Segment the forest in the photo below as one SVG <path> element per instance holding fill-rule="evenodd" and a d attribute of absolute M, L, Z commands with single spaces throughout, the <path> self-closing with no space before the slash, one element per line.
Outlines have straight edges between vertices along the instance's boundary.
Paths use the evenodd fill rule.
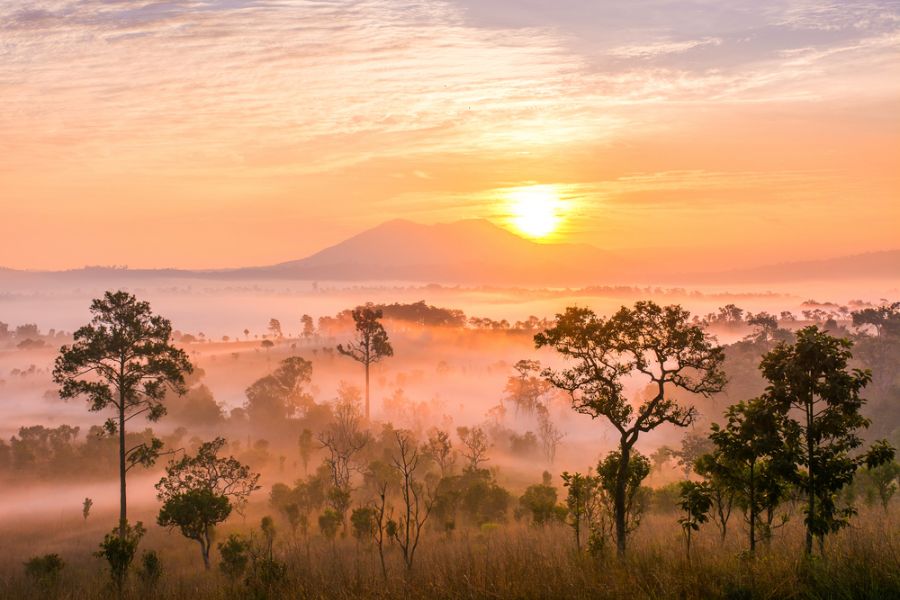
<path fill-rule="evenodd" d="M 804 302 L 802 311 L 749 312 L 732 303 L 700 316 L 679 305 L 640 300 L 604 315 L 580 305 L 569 306 L 552 318 L 492 319 L 420 302 L 365 304 L 326 317 L 270 318 L 266 330 L 219 337 L 179 331 L 147 302 L 127 291 L 110 291 L 93 301 L 76 331 L 41 331 L 38 324 L 0 325 L 0 391 L 4 398 L 38 398 L 51 418 L 21 413 L 0 442 L 0 475 L 11 498 L 1 506 L 0 596 L 22 598 L 421 598 L 900 598 L 897 511 L 900 379 L 900 302 Z"/>

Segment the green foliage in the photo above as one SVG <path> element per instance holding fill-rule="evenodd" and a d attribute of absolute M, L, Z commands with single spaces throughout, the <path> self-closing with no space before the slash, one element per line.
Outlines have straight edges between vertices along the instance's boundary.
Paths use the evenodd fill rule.
<path fill-rule="evenodd" d="M 596 526 L 596 518 L 601 509 L 599 492 L 600 484 L 599 478 L 590 474 L 583 475 L 579 473 L 562 472 L 563 485 L 567 490 L 566 505 L 570 518 L 569 524 L 573 529 L 577 546 L 580 550 L 583 531 L 589 536 Z"/>
<path fill-rule="evenodd" d="M 364 365 L 366 378 L 365 418 L 369 420 L 369 369 L 371 365 L 393 355 L 393 348 L 389 340 L 387 333 L 380 321 L 383 315 L 382 311 L 370 303 L 366 305 L 358 307 L 351 312 L 355 324 L 356 336 L 354 340 L 345 344 L 338 344 L 337 351 L 342 355 L 347 356 Z"/>
<path fill-rule="evenodd" d="M 151 466 L 158 457 L 163 444 L 157 438 L 127 449 L 124 429 L 126 421 L 143 414 L 149 421 L 156 421 L 167 412 L 162 401 L 168 389 L 182 395 L 185 391 L 184 375 L 192 371 L 193 367 L 186 353 L 170 343 L 172 328 L 169 321 L 151 312 L 150 305 L 123 291 L 105 293 L 104 297 L 93 301 L 90 309 L 93 315 L 91 322 L 75 331 L 73 344 L 61 347 L 53 371 L 53 381 L 60 386 L 60 397 L 64 399 L 83 397 L 89 401 L 91 412 L 113 408 L 116 415 L 105 422 L 104 429 L 110 434 L 119 433 L 120 485 L 120 520 L 124 529 L 126 518 L 126 499 L 125 472 L 138 465 Z"/>
<path fill-rule="evenodd" d="M 900 463 L 894 460 L 891 460 L 879 465 L 867 468 L 866 473 L 873 485 L 884 510 L 887 511 L 891 500 L 898 490 L 898 478 L 900 478 Z"/>
<path fill-rule="evenodd" d="M 312 363 L 304 358 L 294 356 L 284 359 L 272 373 L 261 378 L 248 387 L 245 392 L 247 399 L 244 407 L 251 420 L 264 424 L 280 424 L 286 419 L 308 409 L 314 402 L 306 386 L 310 384 L 313 368 Z"/>
<path fill-rule="evenodd" d="M 158 583 L 163 573 L 162 564 L 156 551 L 149 550 L 142 553 L 141 564 L 138 575 L 145 586 L 149 588 L 154 588 Z"/>
<path fill-rule="evenodd" d="M 327 509 L 318 517 L 318 523 L 320 531 L 325 538 L 333 541 L 342 523 L 342 518 L 337 512 L 331 509 Z"/>
<path fill-rule="evenodd" d="M 205 568 L 210 569 L 209 553 L 211 548 L 214 527 L 228 518 L 235 507 L 242 507 L 251 493 L 258 488 L 259 474 L 252 473 L 248 466 L 242 464 L 232 457 L 222 458 L 216 456 L 226 442 L 222 437 L 201 444 L 194 456 L 186 455 L 166 466 L 166 475 L 156 485 L 159 500 L 163 502 L 157 521 L 160 526 L 172 529 L 177 527 L 184 536 L 199 543 Z"/>
<path fill-rule="evenodd" d="M 624 519 L 627 532 L 632 532 L 638 527 L 646 505 L 647 495 L 646 489 L 641 487 L 641 483 L 650 474 L 650 460 L 638 452 L 633 450 L 629 461 L 623 466 L 620 451 L 612 451 L 598 463 L 597 474 L 605 503 L 611 510 L 615 510 L 614 499 L 617 488 L 624 489 Z"/>
<path fill-rule="evenodd" d="M 712 450 L 712 443 L 708 437 L 696 431 L 689 431 L 682 439 L 681 448 L 671 454 L 677 458 L 677 463 L 682 469 L 686 478 L 689 477 L 695 466 L 697 459 L 701 456 L 708 453 Z"/>
<path fill-rule="evenodd" d="M 118 590 L 122 591 L 129 570 L 137 551 L 138 546 L 146 531 L 141 522 L 138 522 L 133 526 L 126 522 L 116 527 L 112 532 L 106 535 L 100 545 L 100 549 L 94 554 L 99 558 L 105 559 L 109 566 L 111 578 Z"/>
<path fill-rule="evenodd" d="M 65 563 L 58 554 L 54 553 L 33 557 L 24 563 L 25 571 L 26 575 L 33 581 L 44 586 L 49 586 L 58 582 L 59 576 L 65 565 Z"/>
<path fill-rule="evenodd" d="M 758 398 L 730 406 L 725 412 L 726 422 L 724 426 L 713 424 L 710 438 L 716 449 L 699 461 L 698 470 L 709 477 L 713 485 L 724 485 L 737 494 L 738 503 L 745 511 L 749 523 L 750 547 L 751 552 L 755 550 L 759 525 L 765 525 L 764 532 L 768 532 L 774 512 L 787 492 L 796 459 L 796 447 L 790 436 L 791 426 L 783 414 L 774 409 L 765 398 Z M 764 523 L 760 521 L 764 510 L 770 519 Z"/>
<path fill-rule="evenodd" d="M 250 559 L 249 553 L 250 549 L 250 542 L 246 537 L 233 533 L 228 536 L 226 541 L 218 544 L 220 559 L 219 567 L 223 574 L 233 581 L 237 580 L 243 576 L 247 569 Z"/>
<path fill-rule="evenodd" d="M 542 525 L 556 520 L 558 514 L 556 510 L 557 500 L 557 489 L 545 483 L 529 486 L 519 500 L 519 505 L 530 513 L 532 522 L 536 525 Z"/>
<path fill-rule="evenodd" d="M 723 349 L 713 344 L 700 325 L 690 322 L 688 312 L 677 305 L 662 307 L 650 301 L 636 302 L 632 309 L 624 307 L 607 319 L 599 317 L 590 309 L 573 307 L 558 315 L 554 326 L 534 336 L 536 347 L 551 347 L 575 364 L 558 372 L 548 368 L 543 373 L 551 383 L 571 396 L 573 409 L 594 418 L 605 417 L 619 433 L 618 475 L 612 480 L 607 472 L 605 480 L 614 482 L 613 503 L 618 553 L 624 554 L 627 534 L 638 521 L 633 518 L 637 511 L 629 510 L 640 486 L 635 486 L 629 499 L 627 485 L 634 473 L 630 468 L 631 452 L 641 432 L 649 432 L 665 422 L 683 427 L 692 423 L 698 413 L 693 406 L 684 406 L 671 396 L 671 387 L 707 397 L 722 390 L 726 380 L 721 367 L 724 360 Z M 638 373 L 647 380 L 648 394 L 636 408 L 624 392 L 623 379 Z"/>
<path fill-rule="evenodd" d="M 488 522 L 505 522 L 512 499 L 510 493 L 498 484 L 487 469 L 468 469 L 460 475 L 445 477 L 438 482 L 435 492 L 435 503 L 433 509 L 437 518 L 444 523 L 455 522 L 457 513 L 461 513 L 467 522 L 478 525 Z"/>
<path fill-rule="evenodd" d="M 680 506 L 685 515 L 678 520 L 685 534 L 688 554 L 690 556 L 691 537 L 693 531 L 699 531 L 700 525 L 709 521 L 709 513 L 713 504 L 712 491 L 707 483 L 703 482 L 683 481 L 680 485 Z"/>
<path fill-rule="evenodd" d="M 350 520 L 352 528 L 352 535 L 359 541 L 369 541 L 373 536 L 376 525 L 375 518 L 375 512 L 373 508 L 369 507 L 361 507 L 353 510 L 351 514 Z"/>
<path fill-rule="evenodd" d="M 265 516 L 261 518 L 260 527 L 263 537 L 265 545 L 264 547 L 266 557 L 271 560 L 274 554 L 274 542 L 277 532 L 273 519 L 269 516 Z"/>
<path fill-rule="evenodd" d="M 825 535 L 845 527 L 855 511 L 852 506 L 840 507 L 836 501 L 838 490 L 851 483 L 859 466 L 866 464 L 871 467 L 893 458 L 893 449 L 885 443 L 872 448 L 874 453 L 859 455 L 853 452 L 863 444 L 858 431 L 869 426 L 870 421 L 860 413 L 865 401 L 861 395 L 863 389 L 871 380 L 871 371 L 849 368 L 852 344 L 849 340 L 832 336 L 813 325 L 799 330 L 795 344 L 782 343 L 763 357 L 760 367 L 769 384 L 765 398 L 776 411 L 788 416 L 789 434 L 799 450 L 795 480 L 806 496 L 805 519 L 807 530 L 806 554 L 811 553 L 813 537 L 822 541 Z"/>

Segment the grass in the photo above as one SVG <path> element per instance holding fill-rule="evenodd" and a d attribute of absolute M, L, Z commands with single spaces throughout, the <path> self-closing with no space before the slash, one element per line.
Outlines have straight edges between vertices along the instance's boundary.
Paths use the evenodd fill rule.
<path fill-rule="evenodd" d="M 708 524 L 697 537 L 690 562 L 686 558 L 680 532 L 673 514 L 649 514 L 630 540 L 628 556 L 620 561 L 614 555 L 596 558 L 575 551 L 571 530 L 561 524 L 537 528 L 516 522 L 490 530 L 462 529 L 449 538 L 433 531 L 423 540 L 412 571 L 406 572 L 396 547 L 388 551 L 388 580 L 383 579 L 375 547 L 349 538 L 330 542 L 318 536 L 293 540 L 283 527 L 276 548 L 277 557 L 287 565 L 287 576 L 280 586 L 268 589 L 232 583 L 216 570 L 204 573 L 196 544 L 153 526 L 141 546 L 158 550 L 165 571 L 156 589 L 145 588 L 137 576 L 131 576 L 127 597 L 189 599 L 270 598 L 375 599 L 495 598 L 724 599 L 836 599 L 900 598 L 900 558 L 897 522 L 877 509 L 866 509 L 853 522 L 853 526 L 829 538 L 824 557 L 807 560 L 802 555 L 803 531 L 797 520 L 778 531 L 769 548 L 763 548 L 753 560 L 744 552 L 745 534 L 737 521 L 723 544 L 713 526 Z M 90 556 L 104 530 L 73 523 L 60 534 L 45 529 L 43 536 L 23 531 L 4 536 L 5 548 L 0 557 L 0 598 L 100 599 L 114 595 L 100 560 Z M 38 552 L 57 552 L 68 562 L 58 582 L 44 585 L 25 578 L 22 562 Z M 246 531 L 251 527 L 237 522 L 223 529 L 220 538 L 228 531 Z"/>

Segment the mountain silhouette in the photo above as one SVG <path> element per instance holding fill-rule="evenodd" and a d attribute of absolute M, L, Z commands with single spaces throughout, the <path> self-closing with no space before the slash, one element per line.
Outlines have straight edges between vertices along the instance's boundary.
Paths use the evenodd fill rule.
<path fill-rule="evenodd" d="M 0 268 L 0 282 L 7 285 L 33 283 L 113 283 L 157 279 L 261 280 L 266 279 L 372 282 L 382 281 L 480 285 L 574 286 L 628 284 L 684 284 L 770 283 L 790 281 L 871 279 L 900 280 L 900 250 L 896 250 L 715 272 L 669 272 L 627 256 L 620 256 L 587 244 L 540 243 L 523 238 L 486 220 L 469 220 L 429 225 L 399 219 L 383 223 L 304 258 L 267 266 L 214 270 L 136 269 L 97 267 L 59 271 L 24 271 Z"/>
<path fill-rule="evenodd" d="M 302 259 L 270 266 L 235 270 L 231 274 L 242 276 L 308 279 L 355 280 L 392 280 L 461 283 L 541 284 L 556 285 L 596 282 L 598 277 L 611 276 L 617 269 L 617 258 L 590 245 L 539 243 L 522 238 L 485 220 L 466 220 L 443 224 L 425 225 L 405 220 L 391 220 Z"/>

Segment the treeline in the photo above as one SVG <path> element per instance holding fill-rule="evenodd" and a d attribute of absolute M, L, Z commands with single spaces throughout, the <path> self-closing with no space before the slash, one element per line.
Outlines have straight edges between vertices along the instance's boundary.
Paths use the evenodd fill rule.
<path fill-rule="evenodd" d="M 569 308 L 534 337 L 535 346 L 560 354 L 559 369 L 542 368 L 535 360 L 523 359 L 508 382 L 506 400 L 492 410 L 485 426 L 415 432 L 369 421 L 360 389 L 344 384 L 333 404 L 317 404 L 309 390 L 312 362 L 292 356 L 246 389 L 247 402 L 239 418 L 266 425 L 273 434 L 293 432 L 306 477 L 273 486 L 268 502 L 295 535 L 309 536 L 315 529 L 328 540 L 351 535 L 376 547 L 385 580 L 392 566 L 387 556 L 399 554 L 403 570 L 412 571 L 424 540 L 465 528 L 492 529 L 517 516 L 538 526 L 563 521 L 573 529 L 575 548 L 598 555 L 626 553 L 628 539 L 638 528 L 652 496 L 642 484 L 664 453 L 647 458 L 639 450 L 640 437 L 663 425 L 688 427 L 700 416 L 691 399 L 719 394 L 727 387 L 726 352 L 688 312 L 676 305 L 662 307 L 648 300 L 603 318 L 587 308 Z M 677 456 L 686 473 L 702 477 L 680 484 L 678 501 L 688 557 L 693 533 L 713 519 L 725 534 L 735 508 L 747 522 L 749 556 L 800 508 L 806 533 L 805 554 L 823 553 L 828 536 L 847 526 L 855 511 L 849 490 L 860 470 L 879 483 L 886 510 L 897 485 L 894 449 L 886 440 L 865 445 L 861 434 L 871 423 L 864 413 L 866 388 L 874 381 L 871 371 L 853 367 L 853 342 L 813 326 L 782 334 L 763 319 L 748 344 L 771 346 L 757 363 L 766 385 L 763 393 L 734 402 L 706 436 L 688 437 Z M 93 321 L 75 332 L 72 345 L 62 346 L 53 373 L 63 398 L 86 398 L 92 411 L 111 414 L 101 429 L 117 450 L 121 495 L 119 523 L 100 545 L 115 584 L 122 589 L 145 529 L 127 518 L 126 474 L 135 467 L 150 467 L 166 452 L 167 441 L 125 430 L 136 416 L 159 421 L 172 397 L 186 395 L 195 369 L 184 352 L 171 344 L 171 324 L 128 293 L 110 292 L 92 304 Z M 617 446 L 588 471 L 561 474 L 566 496 L 561 500 L 548 472 L 518 498 L 500 484 L 498 468 L 491 468 L 491 420 L 499 431 L 505 404 L 539 416 L 541 443 L 550 463 L 561 435 L 546 418 L 552 390 L 566 394 L 573 410 L 611 426 Z M 170 460 L 157 486 L 160 509 L 156 523 L 198 543 L 206 568 L 211 568 L 215 528 L 244 507 L 258 487 L 259 474 L 238 457 L 220 455 L 237 447 L 220 436 L 198 444 Z M 256 535 L 234 534 L 218 544 L 220 569 L 231 578 L 268 589 L 283 582 L 288 566 L 274 551 L 277 522 L 265 516 Z M 338 352 L 365 366 L 393 354 L 379 309 L 370 304 L 350 312 L 355 334 Z M 72 428 L 21 430 L 16 442 L 18 460 L 28 459 L 28 447 L 65 457 L 79 431 Z M 900 318 L 900 305 L 876 314 L 878 339 L 889 341 Z M 625 395 L 625 379 L 640 376 L 648 383 L 637 403 Z M 31 561 L 35 570 L 60 564 L 51 555 Z M 159 557 L 145 553 L 142 568 L 148 571 Z"/>

